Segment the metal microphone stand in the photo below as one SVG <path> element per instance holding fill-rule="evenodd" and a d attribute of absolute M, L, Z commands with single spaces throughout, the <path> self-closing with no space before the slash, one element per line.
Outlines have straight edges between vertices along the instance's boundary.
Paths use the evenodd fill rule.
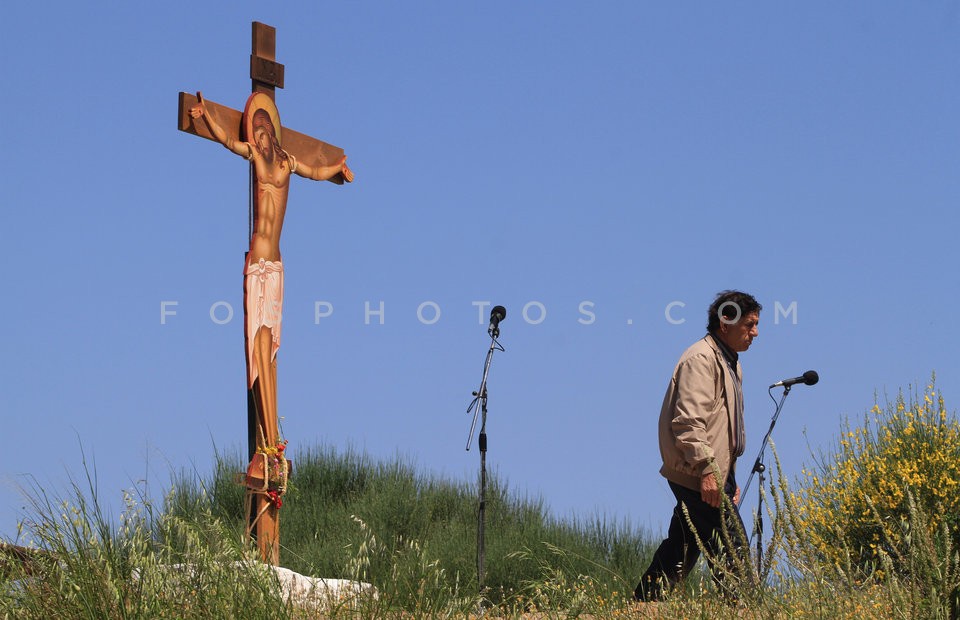
<path fill-rule="evenodd" d="M 499 333 L 499 327 L 495 325 L 488 328 L 488 333 L 491 337 L 491 342 L 486 355 L 480 387 L 477 391 L 472 392 L 473 398 L 466 411 L 474 414 L 465 450 L 470 451 L 472 439 L 477 422 L 478 414 L 481 414 L 481 425 L 479 437 L 480 463 L 480 477 L 477 544 L 477 568 L 479 592 L 483 594 L 485 574 L 485 514 L 486 492 L 486 463 L 487 441 L 486 427 L 487 415 L 487 380 L 494 350 L 506 351 L 498 341 Z"/>
<path fill-rule="evenodd" d="M 757 457 L 750 475 L 744 488 L 741 493 L 737 508 L 743 502 L 752 481 L 754 474 L 759 474 L 758 501 L 756 523 L 752 536 L 757 535 L 756 547 L 758 572 L 762 574 L 762 553 L 763 525 L 763 487 L 765 478 L 764 474 L 766 468 L 763 462 L 765 450 L 786 398 L 790 393 L 791 385 L 784 385 L 784 391 L 778 404 L 771 391 L 774 386 L 768 389 L 768 393 L 776 404 L 776 409 L 767 432 L 763 440 Z"/>

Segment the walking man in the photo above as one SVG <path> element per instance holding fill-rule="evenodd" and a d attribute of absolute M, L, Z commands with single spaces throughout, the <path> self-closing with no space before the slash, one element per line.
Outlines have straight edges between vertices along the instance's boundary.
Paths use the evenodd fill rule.
<path fill-rule="evenodd" d="M 762 307 L 752 295 L 738 291 L 723 291 L 715 298 L 708 311 L 707 334 L 682 354 L 675 368 L 664 398 L 659 419 L 659 444 L 663 462 L 660 472 L 666 479 L 677 501 L 665 540 L 661 543 L 635 591 L 635 599 L 645 601 L 659 600 L 669 588 L 682 581 L 694 566 L 700 555 L 697 536 L 705 547 L 715 582 L 721 585 L 722 569 L 714 564 L 722 557 L 728 569 L 735 570 L 736 562 L 730 549 L 745 560 L 746 533 L 737 508 L 740 490 L 735 479 L 735 464 L 745 447 L 742 382 L 739 354 L 747 350 L 758 335 L 759 315 Z M 724 495 L 731 501 L 724 503 Z"/>

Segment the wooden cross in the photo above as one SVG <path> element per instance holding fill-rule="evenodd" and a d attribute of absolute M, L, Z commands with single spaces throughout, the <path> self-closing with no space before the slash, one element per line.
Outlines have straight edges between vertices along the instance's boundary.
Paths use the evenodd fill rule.
<path fill-rule="evenodd" d="M 252 53 L 250 59 L 250 75 L 252 82 L 252 92 L 265 94 L 275 101 L 275 88 L 283 88 L 284 66 L 275 60 L 276 28 L 257 22 L 252 23 Z M 251 527 L 255 527 L 257 543 L 263 560 L 275 565 L 279 563 L 279 507 L 264 494 L 255 494 L 248 517 Z M 342 149 L 287 128 L 282 128 L 282 148 L 297 161 L 313 168 L 332 165 L 340 160 L 344 154 Z M 178 130 L 219 142 L 211 133 L 207 123 L 191 117 L 190 110 L 199 101 L 196 96 L 180 91 L 178 105 Z M 242 139 L 242 112 L 204 99 L 205 108 L 212 112 L 229 139 L 237 141 Z M 253 461 L 257 451 L 258 436 L 263 441 L 258 424 L 256 389 L 251 387 L 248 391 L 248 457 Z M 340 184 L 345 181 L 341 173 L 328 180 Z M 251 162 L 251 189 L 255 186 L 254 166 Z M 266 434 L 278 437 L 277 429 L 267 429 Z M 253 216 L 251 212 L 251 233 L 252 237 Z M 251 195 L 251 210 L 254 201 Z"/>

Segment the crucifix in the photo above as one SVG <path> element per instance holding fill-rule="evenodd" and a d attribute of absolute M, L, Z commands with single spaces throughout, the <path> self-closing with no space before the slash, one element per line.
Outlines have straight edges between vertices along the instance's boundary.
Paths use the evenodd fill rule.
<path fill-rule="evenodd" d="M 295 174 L 308 179 L 340 183 L 353 181 L 353 172 L 346 166 L 344 150 L 281 126 L 275 102 L 275 88 L 283 88 L 284 66 L 275 60 L 276 29 L 261 23 L 253 22 L 250 65 L 252 92 L 242 112 L 205 100 L 199 92 L 194 96 L 181 91 L 178 106 L 178 129 L 214 141 L 250 161 L 250 223 L 249 246 L 244 262 L 244 325 L 247 384 L 249 465 L 244 479 L 247 489 L 249 534 L 255 536 L 262 560 L 271 564 L 279 565 L 279 512 L 289 473 L 289 462 L 284 455 L 286 441 L 280 436 L 276 386 L 276 356 L 280 341 L 283 287 L 283 271 L 279 243 L 286 208 L 291 176 Z"/>

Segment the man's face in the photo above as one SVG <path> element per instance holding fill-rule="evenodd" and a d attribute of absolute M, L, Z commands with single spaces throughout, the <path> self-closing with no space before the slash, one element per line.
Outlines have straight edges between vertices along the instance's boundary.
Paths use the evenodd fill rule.
<path fill-rule="evenodd" d="M 747 350 L 758 335 L 759 314 L 755 312 L 741 316 L 737 322 L 733 323 L 727 322 L 727 319 L 722 319 L 718 332 L 718 336 L 724 344 L 732 350 L 739 353 Z"/>
<path fill-rule="evenodd" d="M 272 159 L 273 151 L 273 145 L 272 136 L 266 127 L 261 126 L 255 130 L 255 140 L 259 150 L 262 155 L 269 160 Z"/>

